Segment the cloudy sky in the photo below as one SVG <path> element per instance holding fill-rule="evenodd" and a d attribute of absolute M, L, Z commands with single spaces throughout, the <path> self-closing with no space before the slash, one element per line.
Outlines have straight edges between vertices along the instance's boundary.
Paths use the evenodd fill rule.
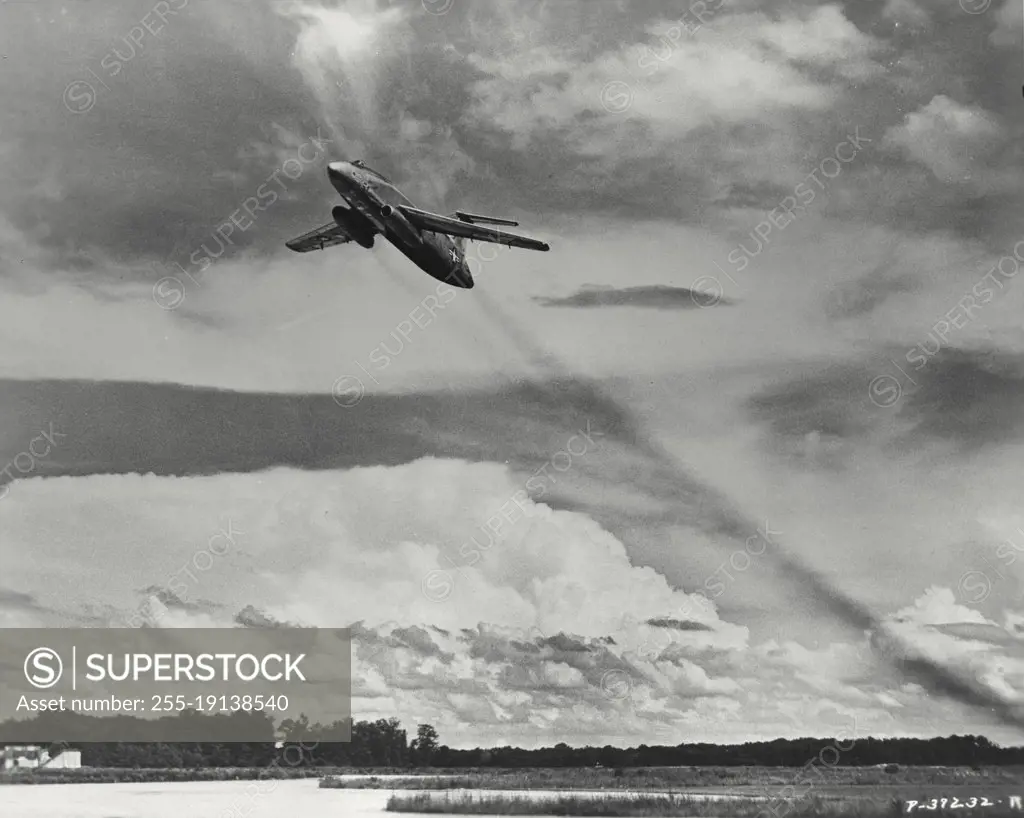
<path fill-rule="evenodd" d="M 354 714 L 434 723 L 449 745 L 738 741 L 782 736 L 983 734 L 1004 744 L 1024 741 L 1024 338 L 1018 265 L 1024 260 L 1020 4 L 1017 0 L 661 3 L 428 0 L 418 2 L 123 2 L 116 12 L 83 1 L 4 3 L 0 31 L 0 460 L 0 623 L 7 625 L 354 625 Z M 385 245 L 295 256 L 282 243 L 330 219 L 327 161 L 361 158 L 394 179 L 421 207 L 509 216 L 553 248 L 545 254 L 473 245 L 474 291 L 445 291 Z"/>

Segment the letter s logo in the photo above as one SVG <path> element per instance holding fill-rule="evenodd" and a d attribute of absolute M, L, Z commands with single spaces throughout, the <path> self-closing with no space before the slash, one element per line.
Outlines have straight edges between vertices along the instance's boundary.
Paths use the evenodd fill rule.
<path fill-rule="evenodd" d="M 38 689 L 46 689 L 54 686 L 61 678 L 63 671 L 63 665 L 60 656 L 52 649 L 45 647 L 33 649 L 27 656 L 24 665 L 24 671 L 27 681 Z"/>

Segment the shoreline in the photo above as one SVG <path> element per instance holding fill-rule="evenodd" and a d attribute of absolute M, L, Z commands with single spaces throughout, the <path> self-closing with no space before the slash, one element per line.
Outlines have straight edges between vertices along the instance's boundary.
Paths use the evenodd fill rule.
<path fill-rule="evenodd" d="M 1024 791 L 1024 767 L 904 767 L 895 772 L 863 767 L 821 767 L 810 771 L 797 767 L 692 767 L 608 768 L 574 767 L 505 769 L 495 768 L 369 768 L 301 766 L 294 767 L 274 763 L 253 767 L 157 768 L 107 768 L 49 769 L 0 772 L 0 786 L 36 786 L 89 783 L 158 783 L 319 779 L 318 787 L 329 789 L 440 790 L 532 790 L 582 792 L 694 793 L 732 797 L 769 796 L 780 791 L 808 788 L 823 794 L 864 793 L 880 790 L 913 798 L 923 790 L 961 793 L 1002 790 Z"/>

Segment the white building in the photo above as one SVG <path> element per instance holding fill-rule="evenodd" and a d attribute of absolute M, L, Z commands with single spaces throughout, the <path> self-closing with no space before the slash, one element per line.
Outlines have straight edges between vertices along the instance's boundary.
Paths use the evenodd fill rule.
<path fill-rule="evenodd" d="M 54 757 L 50 758 L 47 752 L 43 751 L 46 757 L 42 765 L 48 768 L 71 769 L 77 769 L 81 767 L 81 750 L 65 749 Z"/>
<path fill-rule="evenodd" d="M 76 769 L 81 767 L 81 751 L 68 749 L 61 752 L 51 758 L 48 750 L 37 745 L 9 745 L 0 748 L 0 769 L 7 771 L 17 769 L 57 768 L 64 769 Z"/>

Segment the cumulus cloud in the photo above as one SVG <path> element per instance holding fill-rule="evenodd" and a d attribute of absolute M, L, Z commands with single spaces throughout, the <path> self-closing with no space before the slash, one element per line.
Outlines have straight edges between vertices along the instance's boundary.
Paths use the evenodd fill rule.
<path fill-rule="evenodd" d="M 935 718 L 964 718 L 950 701 L 930 698 L 921 686 L 890 675 L 878 664 L 879 634 L 866 634 L 864 641 L 836 643 L 815 650 L 795 642 L 696 646 L 683 639 L 655 652 L 631 650 L 615 640 L 557 638 L 481 626 L 452 633 L 433 630 L 426 634 L 435 648 L 431 655 L 409 663 L 408 656 L 426 651 L 397 643 L 394 625 L 362 636 L 371 644 L 385 642 L 408 657 L 398 661 L 386 651 L 368 647 L 367 677 L 385 679 L 397 672 L 401 690 L 418 689 L 423 697 L 418 712 L 428 712 L 449 730 L 461 733 L 471 742 L 478 736 L 491 735 L 497 743 L 542 744 L 546 731 L 557 725 L 560 734 L 582 742 L 613 735 L 612 743 L 627 743 L 630 736 L 669 742 L 681 740 L 745 740 L 753 735 L 740 726 L 744 719 L 770 720 L 778 734 L 912 735 L 932 733 Z M 991 651 L 983 664 L 971 665 L 978 681 L 1012 701 L 1024 692 L 1024 682 L 1014 650 Z M 910 607 L 924 623 L 936 617 L 972 620 L 977 617 L 951 603 L 949 589 L 932 589 Z M 965 633 L 957 660 L 984 654 L 984 644 Z M 930 633 L 901 631 L 900 636 L 920 651 L 928 651 Z M 904 624 L 909 611 L 899 611 L 884 623 L 885 630 Z M 479 730 L 458 724 L 467 713 L 482 721 Z M 899 726 L 893 723 L 891 713 L 901 710 Z"/>
<path fill-rule="evenodd" d="M 671 43 L 663 58 L 669 64 L 658 66 L 659 56 L 645 43 L 602 54 L 592 60 L 576 65 L 537 49 L 537 59 L 526 63 L 510 76 L 505 64 L 484 54 L 471 56 L 472 63 L 491 77 L 475 83 L 476 104 L 469 114 L 475 119 L 495 124 L 515 135 L 519 145 L 552 130 L 571 128 L 583 149 L 598 155 L 598 121 L 604 129 L 621 125 L 622 120 L 636 120 L 652 128 L 659 139 L 680 138 L 716 119 L 736 123 L 792 109 L 828 107 L 828 86 L 816 84 L 792 65 L 795 46 L 788 30 L 778 28 L 758 17 L 732 24 L 725 33 L 702 30 Z M 827 47 L 817 50 L 807 46 L 795 51 L 800 57 L 821 58 Z M 626 95 L 620 105 L 608 93 L 618 82 Z M 597 115 L 598 120 L 575 130 L 582 114 Z M 811 23 L 794 23 L 794 35 Z M 769 55 L 773 49 L 782 53 L 773 61 Z"/>
<path fill-rule="evenodd" d="M 881 74 L 882 68 L 871 59 L 873 55 L 883 50 L 882 45 L 860 30 L 845 16 L 841 7 L 833 4 L 826 4 L 803 16 L 762 23 L 754 35 L 762 42 L 776 50 L 793 63 L 834 70 L 846 79 L 864 79 Z"/>
<path fill-rule="evenodd" d="M 822 119 L 831 120 L 847 83 L 878 77 L 882 67 L 875 60 L 885 46 L 853 25 L 838 6 L 794 6 L 781 15 L 726 4 L 711 15 L 706 24 L 666 19 L 649 21 L 633 43 L 579 54 L 552 43 L 538 44 L 514 69 L 489 51 L 479 50 L 468 57 L 486 76 L 473 83 L 474 101 L 464 117 L 479 129 L 503 132 L 513 149 L 545 150 L 556 142 L 586 161 L 576 180 L 564 180 L 575 188 L 584 184 L 615 187 L 620 193 L 646 185 L 650 205 L 662 195 L 662 206 L 672 209 L 701 194 L 710 199 L 733 183 L 782 182 L 798 171 L 811 131 L 818 132 Z M 668 167 L 679 186 L 661 191 Z"/>
<path fill-rule="evenodd" d="M 984 163 L 1003 137 L 1003 129 L 995 116 L 979 107 L 962 105 L 944 95 L 938 95 L 920 110 L 908 114 L 903 124 L 889 129 L 885 136 L 885 144 L 904 150 L 911 158 L 927 167 L 936 177 L 945 182 L 970 182 L 977 171 L 984 170 Z"/>
<path fill-rule="evenodd" d="M 549 743 L 553 731 L 569 740 L 618 743 L 712 739 L 739 741 L 775 735 L 835 734 L 839 729 L 885 730 L 892 700 L 910 713 L 902 725 L 911 731 L 944 706 L 890 681 L 865 640 L 810 648 L 796 642 L 752 644 L 748 629 L 723 619 L 709 600 L 672 587 L 660 572 L 632 564 L 622 543 L 582 513 L 558 511 L 522 498 L 521 514 L 482 549 L 481 524 L 515 495 L 518 483 L 498 465 L 426 459 L 408 465 L 313 473 L 277 469 L 250 475 L 180 478 L 109 476 L 26 480 L 0 507 L 6 541 L 13 545 L 4 580 L 26 591 L 0 598 L 7 622 L 40 621 L 42 608 L 55 610 L 57 621 L 121 622 L 143 607 L 156 626 L 352 626 L 354 642 L 354 706 L 357 717 L 395 716 L 435 722 L 451 743 Z M 948 591 L 933 590 L 891 619 L 893 631 L 926 652 L 966 639 L 934 631 L 936 624 L 994 624 L 954 603 Z M 972 667 L 992 690 L 1016 696 L 1019 660 L 976 638 L 956 655 L 939 649 L 943 661 L 975 656 Z M 480 559 L 456 564 L 444 557 L 475 540 Z M 92 546 L 67 548 L 70 519 L 74 519 L 74 541 Z M 54 566 L 44 579 L 34 570 L 41 560 Z M 98 594 L 108 604 L 104 612 L 92 605 Z M 966 730 L 969 716 L 953 708 Z M 74 513 L 54 517 L 54 506 Z"/>
<path fill-rule="evenodd" d="M 912 665 L 915 660 L 924 659 L 953 669 L 957 676 L 982 687 L 1017 709 L 1017 713 L 1024 713 L 1024 643 L 1014 631 L 987 619 L 977 611 L 958 603 L 952 589 L 931 587 L 911 605 L 893 614 L 877 635 L 878 643 L 883 651 L 893 651 L 893 637 L 898 641 L 900 658 Z M 1010 613 L 1011 620 L 1016 621 L 1017 613 Z"/>
<path fill-rule="evenodd" d="M 712 607 L 671 588 L 662 576 L 647 568 L 631 567 L 622 544 L 583 514 L 555 510 L 526 498 L 521 485 L 504 466 L 427 458 L 399 468 L 375 467 L 338 472 L 307 472 L 279 469 L 247 475 L 187 478 L 125 475 L 21 481 L 0 510 L 12 539 L 22 543 L 24 557 L 16 561 L 22 581 L 29 582 L 30 555 L 44 545 L 32 528 L 59 525 L 44 509 L 55 497 L 64 497 L 80 514 L 79 530 L 99 533 L 109 520 L 104 496 L 120 496 L 127 516 L 103 551 L 125 562 L 124 572 L 103 582 L 111 599 L 125 603 L 168 587 L 177 597 L 164 596 L 163 603 L 182 608 L 197 601 L 167 585 L 175 566 L 216 534 L 224 519 L 234 520 L 240 546 L 203 574 L 203 596 L 238 610 L 250 602 L 275 619 L 325 626 L 361 620 L 379 623 L 389 620 L 454 629 L 469 621 L 573 633 L 595 638 L 615 631 L 626 610 L 645 620 L 686 609 L 710 630 L 692 632 L 693 640 L 742 639 L 743 629 L 720 622 Z M 193 519 L 162 533 L 159 528 L 175 516 L 169 509 L 194 500 L 198 504 Z M 434 593 L 428 579 L 444 573 L 451 585 Z M 500 509 L 507 515 L 503 529 L 485 526 Z M 246 599 L 247 586 L 236 581 L 240 569 L 257 597 Z M 89 565 L 67 565 L 68 578 Z M 142 552 L 134 547 L 137 537 L 151 542 Z M 134 497 L 143 501 L 142 508 L 127 508 Z M 53 603 L 62 595 L 43 590 Z"/>

